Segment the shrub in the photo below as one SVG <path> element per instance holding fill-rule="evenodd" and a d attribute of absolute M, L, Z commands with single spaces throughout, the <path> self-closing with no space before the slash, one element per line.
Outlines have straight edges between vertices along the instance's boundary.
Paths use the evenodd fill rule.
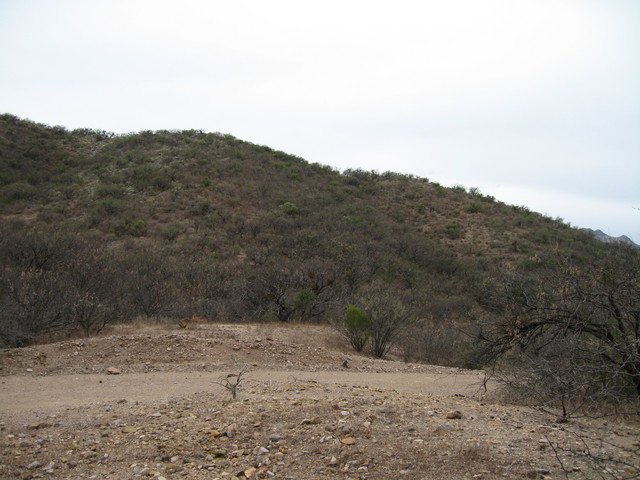
<path fill-rule="evenodd" d="M 138 220 L 134 220 L 129 223 L 127 229 L 127 234 L 138 237 L 143 235 L 146 231 L 146 224 L 143 220 L 139 219 Z"/>
<path fill-rule="evenodd" d="M 124 189 L 121 185 L 111 184 L 102 184 L 97 186 L 94 193 L 97 198 L 105 198 L 109 197 L 118 198 L 122 198 L 124 195 Z"/>
<path fill-rule="evenodd" d="M 120 200 L 112 197 L 108 197 L 101 200 L 97 203 L 96 208 L 98 211 L 107 215 L 114 215 L 118 213 L 122 210 L 124 203 Z"/>
<path fill-rule="evenodd" d="M 408 328 L 414 320 L 406 307 L 400 299 L 391 292 L 383 292 L 374 296 L 370 296 L 367 303 L 367 309 L 371 322 L 371 338 L 370 342 L 371 352 L 376 358 L 384 358 L 386 355 L 396 343 L 402 332 Z"/>
<path fill-rule="evenodd" d="M 482 205 L 476 202 L 474 202 L 465 208 L 465 211 L 469 213 L 479 213 L 483 211 L 483 209 Z"/>
<path fill-rule="evenodd" d="M 348 305 L 344 317 L 338 326 L 338 331 L 347 339 L 350 344 L 357 352 L 361 352 L 371 336 L 371 328 L 372 324 L 371 320 L 361 309 L 354 305 Z"/>
<path fill-rule="evenodd" d="M 161 229 L 159 233 L 160 237 L 161 237 L 167 241 L 172 241 L 176 239 L 183 231 L 182 227 L 179 224 L 173 223 L 168 225 Z"/>
<path fill-rule="evenodd" d="M 8 203 L 24 200 L 31 200 L 37 196 L 38 190 L 35 186 L 25 182 L 18 182 L 7 185 L 2 188 L 2 199 Z"/>
<path fill-rule="evenodd" d="M 591 402 L 602 401 L 612 404 L 630 399 L 637 401 L 640 396 L 640 352 L 637 339 L 640 328 L 640 256 L 635 249 L 613 249 L 609 257 L 582 267 L 559 255 L 538 263 L 536 271 L 514 271 L 507 274 L 502 285 L 496 285 L 482 293 L 482 302 L 500 319 L 487 324 L 479 337 L 487 359 L 511 367 L 513 371 L 504 370 L 503 378 L 505 383 L 530 393 L 529 385 L 536 385 L 536 393 L 545 405 L 562 407 L 562 415 L 566 416 L 570 408 L 579 408 Z"/>
<path fill-rule="evenodd" d="M 445 235 L 451 239 L 457 239 L 461 238 L 462 234 L 460 225 L 454 224 L 450 224 L 445 226 Z"/>
<path fill-rule="evenodd" d="M 301 210 L 299 206 L 292 202 L 286 202 L 279 206 L 281 211 L 288 215 L 297 215 L 301 213 Z"/>
<path fill-rule="evenodd" d="M 172 187 L 172 179 L 165 171 L 154 176 L 151 180 L 151 186 L 157 190 L 164 191 Z"/>

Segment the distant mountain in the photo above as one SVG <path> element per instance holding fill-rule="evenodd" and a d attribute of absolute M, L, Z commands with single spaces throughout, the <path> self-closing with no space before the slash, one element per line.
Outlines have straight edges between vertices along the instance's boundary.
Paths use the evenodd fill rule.
<path fill-rule="evenodd" d="M 638 247 L 639 245 L 634 242 L 628 236 L 624 235 L 616 237 L 613 237 L 603 232 L 599 229 L 595 230 L 587 228 L 581 229 L 581 230 L 592 235 L 599 240 L 606 243 L 622 244 L 626 244 Z"/>

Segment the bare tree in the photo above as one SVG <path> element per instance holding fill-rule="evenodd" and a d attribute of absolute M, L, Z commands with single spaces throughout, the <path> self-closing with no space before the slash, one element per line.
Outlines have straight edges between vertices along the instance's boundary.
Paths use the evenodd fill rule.
<path fill-rule="evenodd" d="M 0 338 L 4 344 L 11 346 L 23 346 L 29 344 L 39 335 L 55 333 L 67 329 L 70 323 L 68 312 L 68 293 L 64 287 L 67 266 L 78 247 L 77 242 L 69 236 L 52 229 L 39 229 L 33 230 L 20 229 L 7 231 L 0 242 L 0 256 L 4 258 L 5 262 L 0 272 L 2 288 L 5 294 L 3 300 L 4 304 L 0 314 Z"/>
<path fill-rule="evenodd" d="M 379 358 L 384 358 L 399 339 L 403 331 L 411 325 L 415 318 L 407 302 L 403 300 L 402 291 L 405 297 L 408 293 L 391 285 L 374 284 L 369 286 L 363 291 L 361 298 L 357 304 L 362 305 L 362 309 L 370 320 L 370 338 L 369 342 L 372 355 Z"/>
<path fill-rule="evenodd" d="M 479 336 L 487 361 L 500 360 L 502 365 L 508 364 L 514 370 L 506 377 L 522 385 L 530 381 L 536 385 L 534 392 L 541 393 L 544 389 L 549 400 L 554 397 L 566 416 L 569 402 L 578 405 L 586 399 L 605 398 L 618 401 L 624 398 L 638 398 L 640 394 L 640 252 L 629 247 L 615 247 L 608 256 L 591 265 L 577 265 L 567 259 L 559 257 L 546 260 L 532 273 L 518 272 L 511 274 L 500 288 L 489 290 L 484 297 L 485 304 L 497 314 L 495 322 L 486 326 Z"/>
<path fill-rule="evenodd" d="M 153 250 L 136 249 L 129 252 L 120 259 L 119 265 L 121 280 L 126 286 L 126 298 L 132 309 L 132 313 L 152 317 L 163 313 L 173 299 L 175 288 L 171 286 L 173 275 L 171 259 L 162 256 L 160 252 Z"/>
<path fill-rule="evenodd" d="M 99 333 L 108 325 L 122 319 L 122 306 L 119 300 L 120 294 L 115 273 L 112 267 L 115 263 L 111 255 L 104 253 L 93 247 L 89 247 L 75 256 L 74 261 L 70 264 L 65 286 L 68 297 L 68 309 L 71 323 L 80 329 L 85 336 Z"/>

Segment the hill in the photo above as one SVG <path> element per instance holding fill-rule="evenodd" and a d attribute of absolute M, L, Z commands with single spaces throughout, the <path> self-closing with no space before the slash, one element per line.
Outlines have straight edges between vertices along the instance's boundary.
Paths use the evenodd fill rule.
<path fill-rule="evenodd" d="M 71 331 L 93 334 L 115 322 L 129 321 L 137 316 L 181 318 L 195 314 L 223 322 L 267 321 L 325 323 L 341 316 L 349 303 L 392 308 L 420 321 L 397 354 L 417 360 L 454 365 L 470 364 L 468 338 L 458 332 L 459 326 L 471 327 L 490 314 L 484 301 L 486 285 L 498 283 L 505 271 L 536 268 L 548 258 L 562 256 L 584 265 L 611 254 L 613 248 L 570 226 L 520 206 L 507 205 L 472 188 L 442 186 L 427 179 L 387 172 L 383 173 L 354 170 L 342 172 L 224 134 L 195 131 L 148 131 L 124 135 L 86 129 L 68 131 L 60 127 L 48 127 L 7 114 L 0 116 L 0 227 L 4 233 L 0 246 L 3 260 L 1 338 L 4 345 L 23 345 Z"/>

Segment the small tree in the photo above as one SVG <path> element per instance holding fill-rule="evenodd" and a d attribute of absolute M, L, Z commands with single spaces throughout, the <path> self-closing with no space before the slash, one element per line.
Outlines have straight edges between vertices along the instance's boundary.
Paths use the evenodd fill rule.
<path fill-rule="evenodd" d="M 510 367 L 502 375 L 507 382 L 526 387 L 526 382 L 535 385 L 536 391 L 546 397 L 545 404 L 561 407 L 564 415 L 582 404 L 599 400 L 616 401 L 640 397 L 640 253 L 631 247 L 613 248 L 608 256 L 590 265 L 580 265 L 560 257 L 543 260 L 534 272 L 512 272 L 500 287 L 489 289 L 483 296 L 486 305 L 496 313 L 495 320 L 478 336 L 488 360 Z"/>
<path fill-rule="evenodd" d="M 371 328 L 372 324 L 371 320 L 361 309 L 354 305 L 348 305 L 345 315 L 338 325 L 338 330 L 349 342 L 356 352 L 361 352 L 371 336 Z"/>
<path fill-rule="evenodd" d="M 398 299 L 388 293 L 371 299 L 367 311 L 368 311 L 371 323 L 371 338 L 370 342 L 371 352 L 375 357 L 383 358 L 395 344 L 403 330 L 410 325 L 410 316 L 404 304 Z"/>
<path fill-rule="evenodd" d="M 402 332 L 413 323 L 414 318 L 406 304 L 401 299 L 403 290 L 394 287 L 388 284 L 372 284 L 365 287 L 356 301 L 348 307 L 344 317 L 338 324 L 338 329 L 347 339 L 356 351 L 361 351 L 368 342 L 371 354 L 376 357 L 383 358 L 401 337 Z"/>
<path fill-rule="evenodd" d="M 69 329 L 72 325 L 69 314 L 70 295 L 66 288 L 66 279 L 70 273 L 69 265 L 75 253 L 81 249 L 81 245 L 70 235 L 64 234 L 54 229 L 8 230 L 0 240 L 0 256 L 4 261 L 0 274 L 0 344 L 10 346 L 26 346 L 40 335 L 59 333 Z"/>

